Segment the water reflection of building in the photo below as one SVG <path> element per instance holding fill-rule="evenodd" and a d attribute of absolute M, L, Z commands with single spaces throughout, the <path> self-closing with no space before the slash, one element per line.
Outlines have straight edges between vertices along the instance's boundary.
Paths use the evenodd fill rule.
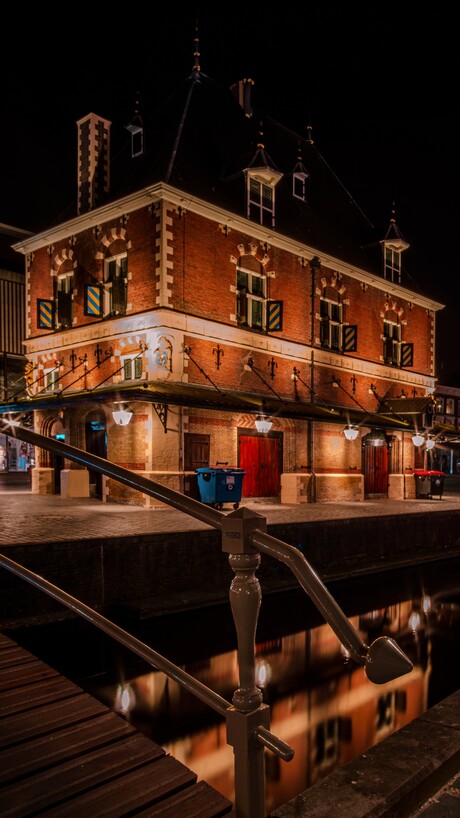
<path fill-rule="evenodd" d="M 350 619 L 368 644 L 380 635 L 392 635 L 411 656 L 415 667 L 410 674 L 383 685 L 376 685 L 368 681 L 364 671 L 346 656 L 338 639 L 327 624 L 256 645 L 256 672 L 271 712 L 271 730 L 295 749 L 293 762 L 284 763 L 270 753 L 266 753 L 267 809 L 274 809 L 405 725 L 427 709 L 427 694 L 430 671 L 429 655 L 423 634 L 415 634 L 412 625 L 413 603 L 408 601 Z M 102 693 L 108 704 L 118 703 L 118 711 L 126 713 L 120 702 L 131 703 L 128 718 L 178 759 L 229 798 L 233 800 L 233 750 L 226 742 L 226 726 L 203 704 L 161 673 L 155 672 L 138 677 L 116 691 L 108 688 Z M 189 673 L 230 701 L 238 684 L 237 651 L 230 651 L 184 667 Z"/>

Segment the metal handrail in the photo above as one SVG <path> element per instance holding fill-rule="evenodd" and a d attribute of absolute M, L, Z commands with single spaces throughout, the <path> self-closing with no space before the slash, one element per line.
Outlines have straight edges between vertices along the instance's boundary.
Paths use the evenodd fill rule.
<path fill-rule="evenodd" d="M 0 430 L 35 446 L 53 451 L 157 499 L 222 531 L 222 547 L 235 574 L 230 587 L 230 601 L 236 629 L 240 687 L 235 691 L 231 704 L 190 675 L 107 619 L 43 578 L 0 554 L 0 565 L 26 580 L 88 620 L 185 687 L 200 699 L 226 718 L 228 743 L 234 747 L 235 781 L 235 818 L 265 818 L 265 774 L 263 752 L 265 747 L 287 762 L 295 756 L 292 748 L 270 732 L 270 709 L 262 700 L 262 694 L 255 682 L 255 636 L 261 600 L 260 585 L 255 573 L 260 563 L 260 553 L 265 553 L 287 565 L 356 662 L 364 665 L 368 678 L 375 683 L 383 683 L 409 672 L 414 665 L 390 637 L 378 637 L 370 647 L 366 645 L 303 555 L 295 548 L 267 534 L 265 517 L 246 509 L 239 509 L 226 514 L 104 459 L 17 425 L 7 424 L 0 418 Z"/>

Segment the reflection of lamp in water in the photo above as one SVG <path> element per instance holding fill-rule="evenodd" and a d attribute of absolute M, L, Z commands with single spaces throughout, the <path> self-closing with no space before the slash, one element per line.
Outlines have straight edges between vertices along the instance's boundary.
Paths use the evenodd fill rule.
<path fill-rule="evenodd" d="M 124 715 L 128 714 L 135 704 L 135 697 L 133 689 L 130 685 L 120 685 L 117 686 L 114 703 L 114 710 Z"/>
<path fill-rule="evenodd" d="M 431 597 L 428 595 L 426 595 L 422 597 L 421 606 L 423 613 L 428 614 L 431 609 L 432 605 L 431 601 Z"/>
<path fill-rule="evenodd" d="M 421 621 L 420 613 L 416 611 L 414 611 L 410 614 L 408 622 L 409 627 L 414 633 L 419 629 Z"/>
<path fill-rule="evenodd" d="M 255 677 L 256 685 L 261 688 L 265 687 L 271 679 L 272 671 L 270 663 L 264 659 L 256 660 L 255 667 Z"/>

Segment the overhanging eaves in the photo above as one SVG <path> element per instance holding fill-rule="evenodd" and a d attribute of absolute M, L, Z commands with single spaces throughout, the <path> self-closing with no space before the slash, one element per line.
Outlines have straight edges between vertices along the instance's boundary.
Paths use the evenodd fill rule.
<path fill-rule="evenodd" d="M 60 394 L 56 392 L 0 405 L 0 414 L 32 411 L 37 410 L 60 410 L 78 405 L 126 402 L 143 402 L 238 413 L 263 414 L 273 417 L 318 421 L 341 424 L 366 425 L 375 428 L 394 430 L 412 430 L 412 423 L 410 418 L 397 417 L 389 412 L 377 413 L 367 413 L 356 408 L 347 408 L 322 402 L 307 402 L 296 400 L 279 399 L 271 395 L 231 390 L 222 391 L 199 385 L 166 381 L 158 381 L 140 386 L 122 384 L 99 389 Z"/>

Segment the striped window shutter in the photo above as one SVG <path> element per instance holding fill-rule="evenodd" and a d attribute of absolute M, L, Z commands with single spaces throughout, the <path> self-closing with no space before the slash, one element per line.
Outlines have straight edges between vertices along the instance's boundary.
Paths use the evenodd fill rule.
<path fill-rule="evenodd" d="M 413 343 L 401 343 L 401 367 L 409 367 L 413 366 Z"/>
<path fill-rule="evenodd" d="M 103 292 L 103 287 L 100 285 L 85 285 L 85 296 L 84 309 L 85 315 L 92 316 L 102 316 Z"/>
<path fill-rule="evenodd" d="M 268 306 L 267 327 L 268 331 L 282 331 L 282 313 L 283 301 L 268 301 Z"/>
<path fill-rule="evenodd" d="M 353 352 L 357 350 L 357 325 L 343 325 L 343 352 Z"/>
<path fill-rule="evenodd" d="M 37 322 L 39 328 L 49 329 L 53 329 L 54 309 L 54 302 L 51 300 L 37 299 Z"/>

